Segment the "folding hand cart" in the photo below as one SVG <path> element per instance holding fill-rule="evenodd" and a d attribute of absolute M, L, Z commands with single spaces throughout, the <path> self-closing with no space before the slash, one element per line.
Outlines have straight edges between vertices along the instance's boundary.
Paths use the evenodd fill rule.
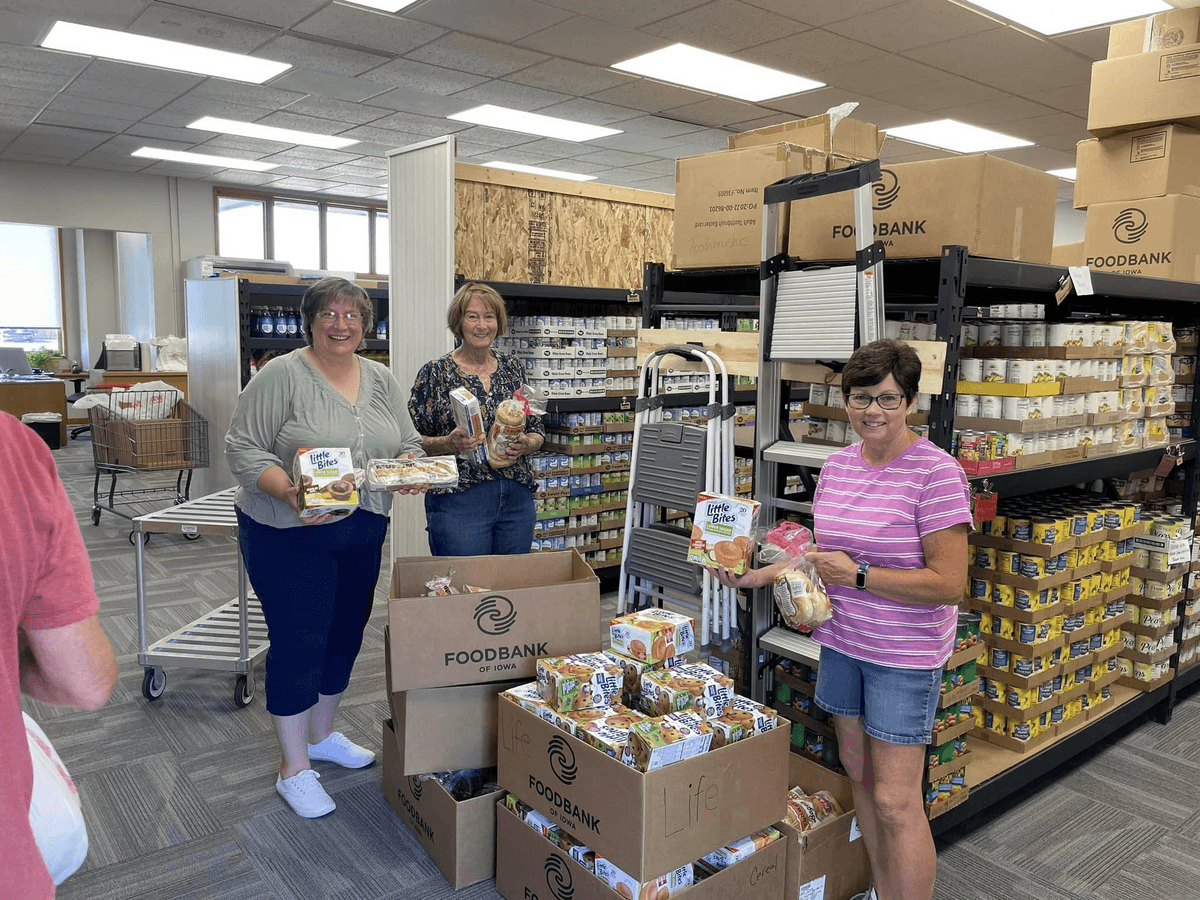
<path fill-rule="evenodd" d="M 253 668 L 269 649 L 266 625 L 258 600 L 251 594 L 241 555 L 237 554 L 238 596 L 164 638 L 148 645 L 143 541 L 135 538 L 139 646 L 138 663 L 146 668 L 141 691 L 147 700 L 156 700 L 165 690 L 164 664 L 236 673 L 234 700 L 239 708 L 248 705 L 256 695 Z M 234 506 L 235 487 L 133 519 L 134 534 L 181 533 L 189 537 L 205 534 L 230 536 L 237 540 L 238 527 Z"/>
<path fill-rule="evenodd" d="M 711 637 L 728 643 L 735 620 L 733 590 L 722 586 L 708 570 L 687 561 L 690 531 L 668 523 L 668 511 L 693 512 L 700 491 L 733 494 L 734 406 L 725 401 L 729 381 L 725 364 L 716 354 L 700 346 L 680 345 L 661 348 L 649 356 L 643 366 L 636 405 L 618 604 L 618 610 L 631 611 L 667 599 L 698 608 L 700 643 L 707 646 Z M 708 399 L 706 426 L 672 422 L 663 420 L 664 394 L 659 393 L 661 364 L 671 355 L 705 365 Z"/>

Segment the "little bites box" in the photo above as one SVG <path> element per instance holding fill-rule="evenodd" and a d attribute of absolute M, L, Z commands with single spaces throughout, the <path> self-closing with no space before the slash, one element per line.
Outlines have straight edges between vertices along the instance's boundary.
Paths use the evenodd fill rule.
<path fill-rule="evenodd" d="M 753 533 L 757 523 L 760 504 L 756 501 L 749 501 L 725 495 L 703 492 L 698 495 L 687 559 L 689 562 L 708 567 L 724 566 L 736 574 L 742 574 L 747 570 L 754 546 Z"/>
<path fill-rule="evenodd" d="M 1092 269 L 1193 282 L 1199 274 L 1196 258 L 1200 252 L 1200 198 L 1183 195 L 1169 195 L 1140 200 L 1095 204 L 1088 207 L 1084 245 L 1086 265 Z"/>
<path fill-rule="evenodd" d="M 330 514 L 341 516 L 349 515 L 359 505 L 352 454 L 349 448 L 301 448 L 297 453 L 293 466 L 293 482 L 303 487 L 299 495 L 300 517 L 307 518 Z"/>

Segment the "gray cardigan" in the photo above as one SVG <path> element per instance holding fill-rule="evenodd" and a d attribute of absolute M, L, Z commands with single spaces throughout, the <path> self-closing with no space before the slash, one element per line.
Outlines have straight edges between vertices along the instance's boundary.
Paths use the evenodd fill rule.
<path fill-rule="evenodd" d="M 238 508 L 259 523 L 278 528 L 296 527 L 303 523 L 291 507 L 261 492 L 256 485 L 260 475 L 272 465 L 278 465 L 290 474 L 296 451 L 302 447 L 350 447 L 356 468 L 364 468 L 368 458 L 394 458 L 405 453 L 424 455 L 419 437 L 410 419 L 406 399 L 391 371 L 381 364 L 359 357 L 360 383 L 357 403 L 352 404 L 334 388 L 306 357 L 307 347 L 271 360 L 254 376 L 240 396 L 225 442 L 227 462 L 240 487 L 234 500 Z M 391 494 L 364 490 L 360 492 L 360 508 L 388 516 L 391 509 Z"/>

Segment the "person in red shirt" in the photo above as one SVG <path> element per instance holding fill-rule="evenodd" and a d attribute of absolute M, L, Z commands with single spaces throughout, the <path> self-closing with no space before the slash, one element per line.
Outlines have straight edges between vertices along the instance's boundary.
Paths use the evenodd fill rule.
<path fill-rule="evenodd" d="M 0 759 L 5 760 L 5 779 L 0 791 L 0 883 L 8 900 L 48 900 L 56 890 L 28 823 L 34 775 L 21 710 L 21 693 L 50 704 L 97 709 L 105 703 L 117 678 L 117 665 L 111 646 L 98 621 L 98 602 L 83 537 L 48 447 L 33 430 L 0 411 L 0 446 L 8 475 L 0 495 L 0 521 L 6 530 L 0 542 Z"/>

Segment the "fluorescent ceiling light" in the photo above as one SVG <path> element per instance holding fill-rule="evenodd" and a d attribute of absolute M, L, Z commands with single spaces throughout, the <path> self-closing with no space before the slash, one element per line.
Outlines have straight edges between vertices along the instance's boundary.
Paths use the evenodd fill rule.
<path fill-rule="evenodd" d="M 677 44 L 615 64 L 612 68 L 700 90 L 753 102 L 794 94 L 822 87 L 823 83 L 683 44 Z"/>
<path fill-rule="evenodd" d="M 1071 167 L 1069 168 L 1065 168 L 1052 170 L 1048 170 L 1046 173 L 1066 180 L 1073 181 L 1077 180 L 1077 167 Z"/>
<path fill-rule="evenodd" d="M 621 133 L 620 130 L 574 122 L 569 120 L 490 105 L 483 105 L 446 117 L 450 119 L 516 132 L 536 135 L 574 142 L 586 141 Z"/>
<path fill-rule="evenodd" d="M 1052 0 L 969 0 L 975 5 L 1045 35 L 1051 35 L 1089 28 L 1153 14 L 1171 9 L 1171 5 L 1163 0 Z"/>
<path fill-rule="evenodd" d="M 888 135 L 904 140 L 963 153 L 973 153 L 1027 146 L 1031 146 L 1033 142 L 948 119 L 919 124 L 886 129 Z"/>
<path fill-rule="evenodd" d="M 57 21 L 40 45 L 44 48 L 137 64 L 260 84 L 291 68 L 291 64 L 272 61 L 195 45 L 66 22 Z"/>
<path fill-rule="evenodd" d="M 367 7 L 385 12 L 394 13 L 416 2 L 416 0 L 343 0 L 343 2 L 352 5 Z"/>
<path fill-rule="evenodd" d="M 330 149 L 340 149 L 358 143 L 357 140 L 269 126 L 214 117 L 204 117 L 186 126 L 189 128 L 265 139 L 288 144 L 295 144 Z"/>
<path fill-rule="evenodd" d="M 250 160 L 180 151 L 175 151 L 149 147 L 144 147 L 132 152 L 132 156 L 211 166 L 222 168 L 232 168 L 263 172 L 276 168 L 277 164 L 266 163 Z"/>
<path fill-rule="evenodd" d="M 484 164 L 490 167 L 537 175 L 541 175 L 576 181 L 588 181 L 595 180 L 596 176 L 581 174 L 546 168 L 530 166 L 514 163 L 509 163 L 495 160 Z"/>

